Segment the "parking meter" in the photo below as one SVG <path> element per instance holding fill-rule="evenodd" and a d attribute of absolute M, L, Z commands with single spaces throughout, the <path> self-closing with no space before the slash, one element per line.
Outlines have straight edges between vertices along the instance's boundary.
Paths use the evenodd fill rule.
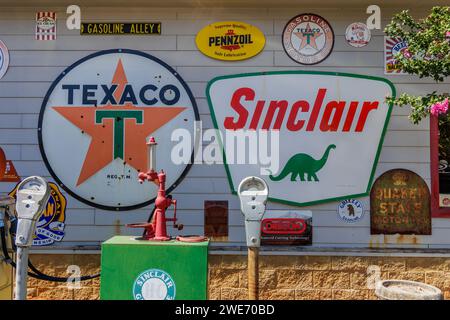
<path fill-rule="evenodd" d="M 248 247 L 260 247 L 261 223 L 265 210 L 268 194 L 268 186 L 264 180 L 255 176 L 250 176 L 243 179 L 239 185 L 238 190 L 238 195 L 240 199 L 241 210 L 245 218 L 246 241 Z"/>
<path fill-rule="evenodd" d="M 37 176 L 33 176 L 25 179 L 19 184 L 16 197 L 16 210 L 18 218 L 18 225 L 16 233 L 16 246 L 30 247 L 31 245 L 36 223 L 45 208 L 50 195 L 50 189 L 47 182 L 42 178 Z"/>
<path fill-rule="evenodd" d="M 40 177 L 36 176 L 25 178 L 18 186 L 16 197 L 16 208 L 18 223 L 15 242 L 17 247 L 16 287 L 15 300 L 26 300 L 28 260 L 28 251 L 31 246 L 37 220 L 38 220 L 46 206 L 50 195 L 50 189 L 47 181 Z"/>

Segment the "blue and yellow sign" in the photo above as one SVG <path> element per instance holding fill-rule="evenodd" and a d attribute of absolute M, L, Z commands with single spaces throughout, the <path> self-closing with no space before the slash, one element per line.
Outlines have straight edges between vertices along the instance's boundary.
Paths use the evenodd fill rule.
<path fill-rule="evenodd" d="M 53 244 L 55 242 L 59 242 L 64 238 L 66 201 L 66 199 L 60 191 L 57 185 L 51 182 L 49 182 L 51 189 L 50 196 L 45 210 L 39 219 L 36 225 L 36 230 L 33 239 L 33 246 L 45 246 Z M 15 198 L 17 190 L 17 186 L 8 194 Z"/>

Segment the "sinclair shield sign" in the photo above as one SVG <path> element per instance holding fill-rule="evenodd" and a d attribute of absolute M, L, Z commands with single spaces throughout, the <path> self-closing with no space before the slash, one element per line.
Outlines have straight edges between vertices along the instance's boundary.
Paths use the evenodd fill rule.
<path fill-rule="evenodd" d="M 48 169 L 56 182 L 74 197 L 90 205 L 107 210 L 127 210 L 146 205 L 152 202 L 156 196 L 157 188 L 154 184 L 139 184 L 137 176 L 139 171 L 147 170 L 147 158 L 146 141 L 151 136 L 161 143 L 157 151 L 157 169 L 163 169 L 169 172 L 166 183 L 169 192 L 179 183 L 189 169 L 189 164 L 175 165 L 171 160 L 170 136 L 174 128 L 187 128 L 193 135 L 194 121 L 199 119 L 197 108 L 189 88 L 179 75 L 169 66 L 155 57 L 139 51 L 119 49 L 96 52 L 80 60 L 65 70 L 54 82 L 47 93 L 42 105 L 39 121 L 39 142 L 42 155 Z"/>
<path fill-rule="evenodd" d="M 385 102 L 386 96 L 395 96 L 394 86 L 386 79 L 357 75 L 326 72 L 288 71 L 232 75 L 215 78 L 208 84 L 207 95 L 215 126 L 218 130 L 230 185 L 234 195 L 240 180 L 249 175 L 263 176 L 269 185 L 271 200 L 301 206 L 334 200 L 367 195 L 369 192 L 392 107 Z M 239 148 L 230 147 L 230 136 L 237 137 L 241 132 L 244 137 L 251 137 L 247 142 L 258 140 L 258 148 L 251 149 L 246 161 L 236 161 L 234 156 L 240 152 Z M 267 137 L 273 133 L 279 133 L 279 140 L 270 140 L 272 162 L 279 165 L 268 169 L 261 157 L 255 162 L 255 153 L 261 154 L 264 142 L 264 131 Z M 245 139 L 238 139 L 242 144 Z M 235 152 L 230 154 L 232 148 Z"/>

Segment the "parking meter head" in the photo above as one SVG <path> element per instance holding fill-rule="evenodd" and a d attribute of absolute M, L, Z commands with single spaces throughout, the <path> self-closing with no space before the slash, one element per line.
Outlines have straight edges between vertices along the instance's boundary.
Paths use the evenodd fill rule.
<path fill-rule="evenodd" d="M 30 246 L 32 241 L 32 235 L 34 234 L 36 222 L 44 211 L 50 195 L 50 188 L 47 181 L 41 177 L 35 176 L 24 179 L 18 186 L 16 198 L 16 209 L 18 220 L 18 224 L 16 236 L 16 245 L 21 246 Z"/>
<path fill-rule="evenodd" d="M 266 183 L 263 179 L 254 176 L 250 176 L 243 179 L 239 185 L 238 190 L 238 195 L 240 199 L 241 205 L 241 210 L 244 215 L 246 219 L 253 220 L 261 220 L 265 210 L 265 206 L 267 201 L 268 195 L 268 187 Z"/>
<path fill-rule="evenodd" d="M 268 186 L 264 180 L 255 176 L 251 176 L 243 179 L 239 185 L 238 190 L 238 195 L 240 199 L 241 210 L 245 218 L 245 223 L 247 246 L 252 247 L 260 247 L 260 225 L 265 211 L 268 194 Z"/>

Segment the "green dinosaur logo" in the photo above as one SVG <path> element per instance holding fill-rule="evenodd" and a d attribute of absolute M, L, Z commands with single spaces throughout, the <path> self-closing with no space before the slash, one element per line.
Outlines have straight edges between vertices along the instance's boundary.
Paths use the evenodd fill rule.
<path fill-rule="evenodd" d="M 313 178 L 315 182 L 319 181 L 316 173 L 324 167 L 328 159 L 329 153 L 331 149 L 335 149 L 336 145 L 332 144 L 328 146 L 321 159 L 316 160 L 308 154 L 300 153 L 293 155 L 288 161 L 279 175 L 275 177 L 276 176 L 270 175 L 269 178 L 273 181 L 279 181 L 283 179 L 291 173 L 291 181 L 297 181 L 297 176 L 299 176 L 301 181 L 305 181 L 305 173 L 307 177 L 307 181 L 312 181 Z"/>

